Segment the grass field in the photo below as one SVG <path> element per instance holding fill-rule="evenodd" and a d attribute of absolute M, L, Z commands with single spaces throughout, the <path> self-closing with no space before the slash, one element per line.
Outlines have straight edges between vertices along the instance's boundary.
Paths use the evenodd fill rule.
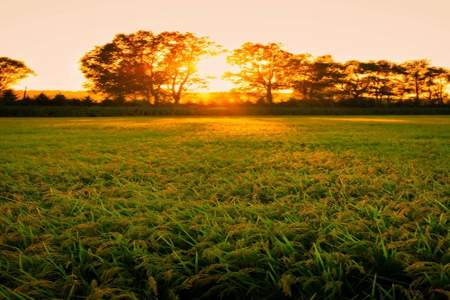
<path fill-rule="evenodd" d="M 446 299 L 450 296 L 450 117 L 419 117 L 401 116 L 379 117 L 314 117 L 201 118 L 146 118 L 0 119 L 0 298 L 15 299 L 214 299 Z"/>

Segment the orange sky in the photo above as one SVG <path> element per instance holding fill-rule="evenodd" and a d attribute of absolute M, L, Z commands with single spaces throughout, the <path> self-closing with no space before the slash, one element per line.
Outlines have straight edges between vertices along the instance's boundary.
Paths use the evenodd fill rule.
<path fill-rule="evenodd" d="M 331 53 L 338 61 L 352 58 L 363 59 L 378 59 L 385 58 L 397 61 L 416 58 L 430 58 L 433 64 L 450 67 L 450 0 L 310 0 L 230 0 L 224 1 L 206 0 L 15 0 L 0 0 L 0 55 L 23 60 L 38 74 L 20 83 L 16 88 L 74 90 L 81 90 L 83 79 L 78 63 L 81 56 L 96 45 L 108 42 L 117 33 L 123 32 L 128 33 L 140 29 L 156 31 L 172 30 L 189 31 L 208 36 L 230 49 L 240 46 L 245 41 L 267 42 L 272 41 L 283 43 L 288 50 L 297 53 L 307 52 L 317 55 Z M 203 73 L 220 76 L 227 67 L 223 56 L 202 63 L 200 67 Z M 218 79 L 211 83 L 211 90 L 227 89 L 229 85 Z"/>

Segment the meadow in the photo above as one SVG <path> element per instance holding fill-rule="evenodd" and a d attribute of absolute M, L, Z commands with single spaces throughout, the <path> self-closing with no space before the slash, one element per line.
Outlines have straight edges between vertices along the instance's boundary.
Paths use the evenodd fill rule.
<path fill-rule="evenodd" d="M 66 118 L 0 118 L 0 299 L 449 299 L 450 289 L 450 116 L 297 116 L 292 117 L 166 117 Z"/>

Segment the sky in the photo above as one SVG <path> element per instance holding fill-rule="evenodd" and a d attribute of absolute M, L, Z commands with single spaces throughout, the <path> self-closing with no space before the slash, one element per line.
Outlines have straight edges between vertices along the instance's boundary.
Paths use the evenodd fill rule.
<path fill-rule="evenodd" d="M 118 33 L 131 33 L 138 30 L 193 32 L 202 36 L 207 36 L 230 50 L 236 48 L 246 41 L 263 42 L 281 42 L 286 49 L 294 53 L 310 53 L 316 56 L 330 53 L 338 62 L 350 59 L 389 59 L 397 62 L 418 58 L 429 58 L 434 65 L 450 67 L 450 0 L 309 0 L 223 0 L 84 0 L 0 0 L 0 55 L 23 61 L 38 74 L 21 82 L 15 88 L 58 90 L 82 90 L 84 80 L 79 68 L 79 61 L 83 54 L 94 47 L 108 42 Z M 225 90 L 230 85 L 219 78 L 227 67 L 224 55 L 218 57 L 201 62 L 199 67 L 202 73 L 219 77 L 211 82 L 210 90 Z"/>

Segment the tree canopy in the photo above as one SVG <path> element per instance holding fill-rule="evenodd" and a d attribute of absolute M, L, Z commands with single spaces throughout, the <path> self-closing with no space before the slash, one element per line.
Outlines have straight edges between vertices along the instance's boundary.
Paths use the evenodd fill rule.
<path fill-rule="evenodd" d="M 158 34 L 148 31 L 139 31 L 135 33 L 116 35 L 112 42 L 96 47 L 87 53 L 81 60 L 81 69 L 88 81 L 87 86 L 96 93 L 100 93 L 112 98 L 143 98 L 150 102 L 157 104 L 163 101 L 170 101 L 178 104 L 183 92 L 194 86 L 200 86 L 207 83 L 198 75 L 196 64 L 201 58 L 208 55 L 214 55 L 218 50 L 218 46 L 206 37 L 198 37 L 191 33 L 165 32 Z"/>
<path fill-rule="evenodd" d="M 337 102 L 370 105 L 398 103 L 439 105 L 448 102 L 450 88 L 450 70 L 444 67 L 434 66 L 427 59 L 422 59 L 399 62 L 384 60 L 359 61 L 355 59 L 343 62 L 335 61 L 331 55 L 323 55 L 315 57 L 307 53 L 296 54 L 287 51 L 278 43 L 260 43 L 246 42 L 240 47 L 231 51 L 227 57 L 231 71 L 223 73 L 223 78 L 234 83 L 233 95 L 241 94 L 248 99 L 257 100 L 270 104 L 278 101 L 278 95 L 282 92 L 295 100 L 320 103 Z M 96 47 L 86 53 L 81 59 L 81 70 L 86 79 L 86 87 L 92 92 L 118 104 L 132 101 L 144 101 L 151 104 L 173 103 L 178 105 L 186 91 L 206 88 L 208 81 L 199 72 L 197 66 L 201 59 L 222 52 L 222 48 L 207 37 L 201 37 L 191 33 L 138 31 L 130 34 L 117 34 L 110 42 Z M 22 62 L 6 57 L 0 57 L 0 95 L 20 80 L 35 73 Z M 65 99 L 56 99 L 62 103 Z"/>
<path fill-rule="evenodd" d="M 0 57 L 0 92 L 10 88 L 14 84 L 30 75 L 35 73 L 31 69 L 26 66 L 23 62 L 6 57 Z"/>
<path fill-rule="evenodd" d="M 265 44 L 251 43 L 244 43 L 240 49 L 235 49 L 227 59 L 228 63 L 239 68 L 237 72 L 228 72 L 223 76 L 238 86 L 239 90 L 255 93 L 263 96 L 267 103 L 273 103 L 273 91 L 288 88 L 289 86 L 289 61 L 292 56 L 292 54 L 282 49 L 280 45 L 276 43 Z"/>
<path fill-rule="evenodd" d="M 312 100 L 318 100 L 325 99 L 334 101 L 349 100 L 372 100 L 377 103 L 407 100 L 412 98 L 415 102 L 426 101 L 431 104 L 442 103 L 447 95 L 447 88 L 450 82 L 450 71 L 446 68 L 431 66 L 427 60 L 418 60 L 396 63 L 385 60 L 363 62 L 356 60 L 352 60 L 342 63 L 336 62 L 328 55 L 312 59 L 310 55 L 294 55 L 289 64 L 291 69 L 289 73 L 291 86 L 297 98 Z"/>

